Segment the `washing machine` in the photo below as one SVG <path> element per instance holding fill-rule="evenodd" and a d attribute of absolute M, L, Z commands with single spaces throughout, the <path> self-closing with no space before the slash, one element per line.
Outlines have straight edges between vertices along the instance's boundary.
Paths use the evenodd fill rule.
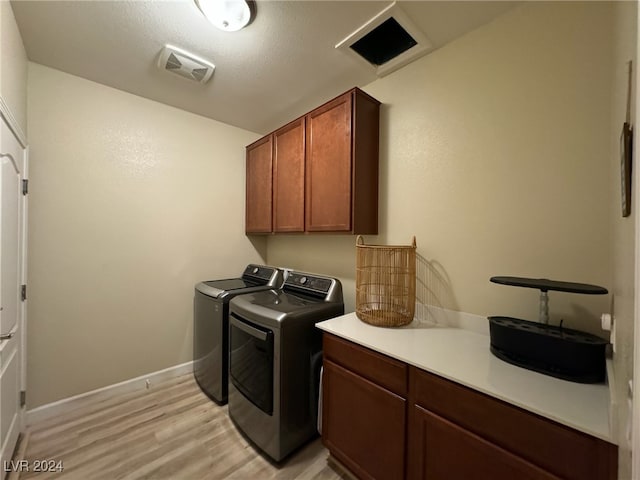
<path fill-rule="evenodd" d="M 228 334 L 229 304 L 230 300 L 237 295 L 277 288 L 281 287 L 283 280 L 283 270 L 269 266 L 249 264 L 239 278 L 232 278 L 204 281 L 195 285 L 194 304 L 194 328 L 193 343 L 194 361 L 193 366 L 195 379 L 203 391 L 211 398 L 219 404 L 226 404 L 228 396 L 228 372 L 229 338 Z"/>
<path fill-rule="evenodd" d="M 322 333 L 315 327 L 315 323 L 344 314 L 344 307 L 341 283 L 337 279 L 308 273 L 291 271 L 287 276 L 282 288 L 236 296 L 230 301 L 230 354 L 229 415 L 233 422 L 254 444 L 275 461 L 280 461 L 316 435 L 319 375 L 322 355 Z"/>

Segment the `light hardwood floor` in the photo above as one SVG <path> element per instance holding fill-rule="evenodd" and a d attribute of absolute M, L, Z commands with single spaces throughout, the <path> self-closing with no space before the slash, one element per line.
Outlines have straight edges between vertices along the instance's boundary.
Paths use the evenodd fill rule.
<path fill-rule="evenodd" d="M 152 386 L 149 390 L 137 391 L 99 402 L 88 402 L 68 414 L 29 427 L 29 437 L 24 458 L 32 471 L 21 471 L 19 480 L 34 478 L 67 480 L 158 479 L 194 480 L 205 479 L 303 479 L 326 480 L 343 478 L 327 465 L 327 452 L 317 438 L 280 465 L 275 465 L 259 454 L 237 430 L 228 417 L 227 408 L 218 406 L 202 393 L 190 373 Z M 36 461 L 50 460 L 63 463 L 63 472 L 32 472 Z"/>

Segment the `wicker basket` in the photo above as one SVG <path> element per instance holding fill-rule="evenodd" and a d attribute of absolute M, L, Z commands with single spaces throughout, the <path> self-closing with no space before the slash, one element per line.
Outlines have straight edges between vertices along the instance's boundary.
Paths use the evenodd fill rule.
<path fill-rule="evenodd" d="M 377 326 L 388 327 L 396 327 L 408 324 L 413 320 L 415 309 L 416 281 L 416 241 L 414 236 L 411 245 L 401 246 L 365 245 L 362 237 L 358 236 L 356 242 L 356 315 L 363 322 Z"/>

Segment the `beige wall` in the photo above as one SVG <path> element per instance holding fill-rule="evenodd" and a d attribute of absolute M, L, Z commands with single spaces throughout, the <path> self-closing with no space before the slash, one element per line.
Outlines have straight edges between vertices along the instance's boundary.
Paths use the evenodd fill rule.
<path fill-rule="evenodd" d="M 28 365 L 29 408 L 192 360 L 192 300 L 194 283 L 205 279 L 237 276 L 246 262 L 263 262 L 261 255 L 244 233 L 244 146 L 257 138 L 255 134 L 32 63 L 29 67 L 29 126 L 31 141 L 31 178 L 30 199 Z"/>
<path fill-rule="evenodd" d="M 527 4 L 401 70 L 364 88 L 383 103 L 381 133 L 380 236 L 365 238 L 371 243 L 407 243 L 415 234 L 427 287 L 419 292 L 426 303 L 480 315 L 500 314 L 537 318 L 537 291 L 491 285 L 491 275 L 519 275 L 596 283 L 608 287 L 616 296 L 616 314 L 622 307 L 617 299 L 629 275 L 624 264 L 633 228 L 628 220 L 611 228 L 613 205 L 618 199 L 615 147 L 619 125 L 613 125 L 611 51 L 622 48 L 613 41 L 614 21 L 625 21 L 627 13 L 608 3 L 535 3 Z M 347 311 L 354 310 L 355 237 L 338 235 L 278 236 L 247 239 L 244 235 L 244 174 L 243 147 L 257 135 L 30 63 L 29 103 L 32 173 L 30 231 L 29 408 L 189 360 L 191 355 L 191 295 L 195 281 L 237 274 L 238 264 L 266 259 L 271 264 L 338 276 L 344 282 Z M 612 298 L 551 293 L 552 320 L 597 332 L 599 313 L 610 310 Z"/>
<path fill-rule="evenodd" d="M 6 105 L 18 126 L 22 129 L 22 133 L 26 134 L 27 127 L 26 123 L 27 113 L 27 59 L 25 51 L 9 1 L 0 1 L 0 97 Z"/>
<path fill-rule="evenodd" d="M 369 243 L 407 243 L 416 234 L 426 285 L 421 294 L 428 304 L 481 315 L 500 314 L 537 320 L 538 291 L 490 284 L 491 275 L 513 275 L 592 283 L 612 288 L 612 270 L 610 225 L 612 185 L 610 109 L 612 28 L 612 5 L 605 3 L 526 3 L 492 22 L 396 72 L 363 88 L 383 103 L 381 122 L 380 236 L 365 238 Z M 354 310 L 354 237 L 280 236 L 268 238 L 268 262 L 340 276 L 346 285 L 347 310 Z M 610 298 L 550 293 L 551 321 L 565 320 L 566 325 L 599 332 L 599 313 L 609 310 Z"/>
<path fill-rule="evenodd" d="M 610 136 L 612 183 L 613 194 L 611 203 L 613 260 L 612 309 L 616 322 L 616 353 L 614 357 L 614 363 L 616 375 L 616 395 L 619 400 L 619 430 L 620 434 L 619 479 L 631 478 L 631 457 L 630 446 L 625 436 L 628 417 L 627 401 L 627 383 L 633 372 L 634 305 L 635 227 L 635 210 L 629 217 L 623 218 L 621 214 L 620 169 L 619 137 L 626 114 L 628 79 L 628 61 L 633 60 L 634 71 L 638 69 L 636 48 L 637 30 L 637 2 L 619 2 L 615 4 L 614 19 L 614 39 L 612 60 L 613 86 L 611 128 Z M 635 125 L 635 87 L 632 94 L 631 123 Z M 638 192 L 637 187 L 632 183 L 632 200 Z"/>

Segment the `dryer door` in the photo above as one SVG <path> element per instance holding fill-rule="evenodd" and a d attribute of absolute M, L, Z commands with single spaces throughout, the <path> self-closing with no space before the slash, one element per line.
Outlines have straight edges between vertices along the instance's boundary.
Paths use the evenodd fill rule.
<path fill-rule="evenodd" d="M 269 415 L 273 415 L 273 401 L 274 337 L 273 331 L 247 321 L 232 311 L 230 318 L 230 377 L 233 384 L 246 398 L 263 411 Z"/>

